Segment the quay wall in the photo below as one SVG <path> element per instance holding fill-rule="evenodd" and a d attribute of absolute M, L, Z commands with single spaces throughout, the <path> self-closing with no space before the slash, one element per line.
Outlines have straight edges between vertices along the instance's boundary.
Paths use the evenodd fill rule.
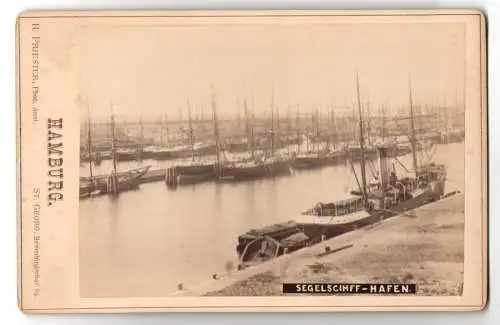
<path fill-rule="evenodd" d="M 464 230 L 464 195 L 460 193 L 418 208 L 400 215 L 322 242 L 318 244 L 277 258 L 259 265 L 217 276 L 207 275 L 207 281 L 194 288 L 184 288 L 175 293 L 180 296 L 265 296 L 282 295 L 282 282 L 293 282 L 408 283 L 417 283 L 417 295 L 461 295 L 463 286 Z M 325 254 L 327 245 L 333 253 Z"/>

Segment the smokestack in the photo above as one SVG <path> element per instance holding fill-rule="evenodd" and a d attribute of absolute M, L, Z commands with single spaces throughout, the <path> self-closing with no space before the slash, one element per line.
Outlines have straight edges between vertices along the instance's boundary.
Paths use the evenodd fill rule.
<path fill-rule="evenodd" d="M 382 189 L 385 189 L 387 185 L 389 182 L 390 173 L 388 161 L 388 148 L 386 147 L 377 147 L 378 158 L 379 170 L 380 174 L 379 175 L 379 182 Z"/>

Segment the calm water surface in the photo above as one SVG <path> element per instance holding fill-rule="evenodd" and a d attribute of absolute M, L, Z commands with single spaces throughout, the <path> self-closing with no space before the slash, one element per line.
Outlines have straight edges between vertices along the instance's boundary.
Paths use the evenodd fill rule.
<path fill-rule="evenodd" d="M 210 183 L 178 188 L 174 191 L 168 190 L 163 182 L 142 185 L 139 191 L 121 193 L 120 198 L 101 197 L 80 201 L 80 283 L 81 295 L 85 297 L 122 297 L 167 296 L 176 290 L 178 283 L 183 283 L 185 287 L 195 286 L 203 282 L 210 281 L 213 273 L 226 273 L 226 264 L 230 261 L 237 265 L 236 237 L 252 228 L 289 220 L 320 200 L 329 201 L 345 197 L 349 191 L 357 186 L 349 165 L 339 165 L 317 170 L 297 172 L 290 176 L 232 184 L 220 184 Z M 447 165 L 449 177 L 446 192 L 463 188 L 463 144 L 438 145 L 432 160 Z M 110 171 L 110 162 L 103 162 L 97 173 Z M 398 158 L 407 168 L 411 166 L 411 156 Z M 118 166 L 122 170 L 141 165 L 138 163 L 125 163 Z M 396 163 L 398 174 L 405 174 L 404 169 Z M 88 174 L 87 168 L 82 167 L 81 174 Z M 156 163 L 145 161 L 143 165 Z M 370 167 L 367 172 L 370 176 Z"/>

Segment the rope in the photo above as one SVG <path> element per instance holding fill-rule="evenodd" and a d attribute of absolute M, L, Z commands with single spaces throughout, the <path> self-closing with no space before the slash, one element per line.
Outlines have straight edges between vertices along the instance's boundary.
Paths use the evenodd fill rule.
<path fill-rule="evenodd" d="M 397 161 L 395 162 L 398 162 L 400 166 L 402 166 L 409 174 L 410 172 L 410 170 L 404 166 L 404 165 L 397 157 L 393 158 Z"/>
<path fill-rule="evenodd" d="M 369 164 L 372 175 L 372 176 L 374 179 L 378 179 L 378 173 L 376 173 L 375 166 L 374 168 L 373 161 L 370 161 L 370 164 Z"/>

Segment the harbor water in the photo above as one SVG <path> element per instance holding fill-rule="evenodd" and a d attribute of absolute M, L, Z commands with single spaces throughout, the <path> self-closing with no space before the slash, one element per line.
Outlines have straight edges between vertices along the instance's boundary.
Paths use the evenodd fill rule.
<path fill-rule="evenodd" d="M 176 291 L 181 283 L 187 288 L 208 281 L 213 281 L 212 274 L 222 274 L 237 266 L 236 244 L 237 236 L 251 229 L 290 220 L 319 201 L 331 201 L 347 197 L 350 190 L 358 187 L 349 163 L 319 169 L 294 172 L 288 176 L 236 183 L 218 184 L 211 182 L 169 190 L 163 182 L 143 184 L 138 191 L 125 192 L 116 198 L 104 196 L 80 201 L 79 259 L 80 297 L 156 297 L 167 296 Z M 464 146 L 462 142 L 444 145 L 437 145 L 432 155 L 422 157 L 447 165 L 448 177 L 446 191 L 463 190 L 464 164 L 463 158 Z M 400 163 L 394 163 L 399 176 L 406 173 L 404 166 L 411 169 L 411 156 L 398 157 Z M 117 169 L 122 170 L 143 165 L 159 165 L 153 161 L 120 163 Z M 103 161 L 102 165 L 95 169 L 96 174 L 109 172 L 111 162 Z M 82 167 L 82 175 L 88 175 L 88 168 Z M 161 162 L 159 167 L 164 167 L 173 162 Z M 371 166 L 367 171 L 369 179 L 371 175 Z"/>

